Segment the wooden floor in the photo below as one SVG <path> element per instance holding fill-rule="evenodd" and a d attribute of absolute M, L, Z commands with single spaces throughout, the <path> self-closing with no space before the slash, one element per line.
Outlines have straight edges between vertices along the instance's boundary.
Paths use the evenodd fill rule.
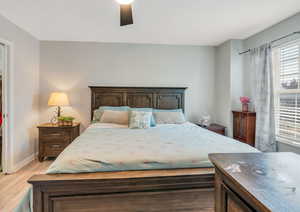
<path fill-rule="evenodd" d="M 41 163 L 36 160 L 32 162 L 17 172 L 13 174 L 7 175 L 0 175 L 0 211 L 3 212 L 9 212 L 13 210 L 20 201 L 26 192 L 30 185 L 26 182 L 32 175 L 42 173 L 45 171 L 52 162 L 53 161 L 45 161 Z"/>

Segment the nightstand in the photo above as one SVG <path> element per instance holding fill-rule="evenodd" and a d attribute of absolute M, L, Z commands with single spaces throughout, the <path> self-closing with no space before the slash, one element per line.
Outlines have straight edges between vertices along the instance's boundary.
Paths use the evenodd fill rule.
<path fill-rule="evenodd" d="M 38 158 L 40 162 L 43 161 L 44 157 L 57 157 L 74 139 L 80 135 L 80 123 L 75 123 L 74 122 L 72 126 L 61 126 L 49 123 L 47 123 L 38 126 L 39 132 L 39 154 Z"/>
<path fill-rule="evenodd" d="M 222 135 L 225 136 L 226 127 L 223 126 L 218 124 L 211 124 L 207 127 L 199 124 L 196 124 L 201 127 L 209 130 Z"/>

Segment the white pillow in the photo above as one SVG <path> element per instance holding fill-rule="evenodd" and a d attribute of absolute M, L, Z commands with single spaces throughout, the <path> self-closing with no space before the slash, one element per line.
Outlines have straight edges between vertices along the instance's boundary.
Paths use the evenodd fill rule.
<path fill-rule="evenodd" d="M 156 124 L 182 124 L 186 122 L 184 115 L 182 112 L 183 111 L 155 111 L 153 113 L 155 120 Z"/>
<path fill-rule="evenodd" d="M 120 111 L 104 110 L 102 117 L 101 115 L 100 123 L 112 123 L 124 125 L 128 125 L 128 111 Z"/>

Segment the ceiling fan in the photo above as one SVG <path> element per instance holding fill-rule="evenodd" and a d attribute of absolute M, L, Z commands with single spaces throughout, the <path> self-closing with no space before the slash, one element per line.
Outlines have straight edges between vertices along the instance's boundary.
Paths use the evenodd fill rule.
<path fill-rule="evenodd" d="M 130 25 L 133 24 L 132 6 L 132 4 L 134 0 L 116 0 L 120 5 L 120 26 Z"/>

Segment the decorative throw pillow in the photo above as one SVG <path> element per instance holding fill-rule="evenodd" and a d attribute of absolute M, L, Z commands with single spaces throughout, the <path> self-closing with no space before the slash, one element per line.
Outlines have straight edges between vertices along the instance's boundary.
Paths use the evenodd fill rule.
<path fill-rule="evenodd" d="M 102 116 L 104 111 L 106 110 L 117 111 L 129 111 L 130 107 L 126 106 L 112 107 L 114 106 L 103 106 L 99 107 L 99 109 L 94 110 L 93 115 L 93 119 L 92 123 L 95 123 L 100 122 Z"/>
<path fill-rule="evenodd" d="M 94 110 L 93 114 L 93 118 L 92 123 L 95 123 L 100 122 L 100 121 L 103 111 L 99 110 L 101 109 L 97 109 L 95 110 Z"/>
<path fill-rule="evenodd" d="M 118 111 L 108 110 L 104 110 L 104 111 L 101 117 L 100 122 L 101 123 L 112 123 L 124 125 L 128 125 L 128 111 Z"/>
<path fill-rule="evenodd" d="M 152 112 L 138 111 L 131 111 L 130 116 L 129 128 L 134 129 L 146 129 L 151 127 L 151 122 Z"/>
<path fill-rule="evenodd" d="M 156 124 L 182 124 L 186 122 L 184 115 L 181 109 L 177 109 L 175 110 L 154 110 L 153 115 L 155 119 Z"/>
<path fill-rule="evenodd" d="M 151 108 L 130 108 L 129 112 L 131 113 L 133 111 L 138 111 L 151 112 L 151 127 L 155 127 L 156 125 L 153 115 L 153 109 Z M 129 113 L 129 121 L 130 123 L 130 118 L 131 116 Z"/>

